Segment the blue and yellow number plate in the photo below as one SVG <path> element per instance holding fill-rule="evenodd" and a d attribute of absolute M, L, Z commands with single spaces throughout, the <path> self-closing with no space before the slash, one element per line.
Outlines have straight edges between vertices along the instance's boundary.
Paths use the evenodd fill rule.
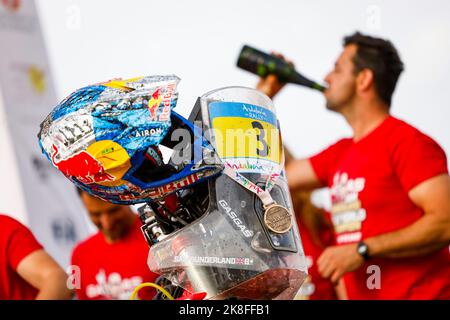
<path fill-rule="evenodd" d="M 223 160 L 230 161 L 241 171 L 248 172 L 258 172 L 262 173 L 268 171 L 274 165 L 280 163 L 281 148 L 280 135 L 275 114 L 271 111 L 262 107 L 245 103 L 233 102 L 212 102 L 209 106 L 210 120 L 214 135 L 216 148 L 219 155 Z"/>

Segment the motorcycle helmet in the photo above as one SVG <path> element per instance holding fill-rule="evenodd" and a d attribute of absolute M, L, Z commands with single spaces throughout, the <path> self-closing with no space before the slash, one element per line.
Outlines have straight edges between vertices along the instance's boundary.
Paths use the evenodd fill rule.
<path fill-rule="evenodd" d="M 177 91 L 178 77 L 171 75 L 142 77 L 124 80 L 118 79 L 81 88 L 70 95 L 55 107 L 43 122 L 38 137 L 42 151 L 54 166 L 58 169 L 78 187 L 93 195 L 117 204 L 134 204 L 162 199 L 179 189 L 192 185 L 219 173 L 222 167 L 219 161 L 210 160 L 206 165 L 205 158 L 214 157 L 214 152 L 209 143 L 201 136 L 201 130 L 177 113 L 172 110 L 176 105 L 178 95 Z M 175 130 L 183 130 L 187 140 L 183 144 L 189 148 L 177 150 L 182 153 L 181 160 L 176 163 L 164 163 L 159 146 L 162 145 L 175 150 L 180 143 L 171 139 Z"/>

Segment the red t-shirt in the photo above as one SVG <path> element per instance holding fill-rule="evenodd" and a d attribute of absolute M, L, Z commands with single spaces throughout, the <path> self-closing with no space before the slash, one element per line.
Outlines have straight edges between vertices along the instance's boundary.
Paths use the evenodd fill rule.
<path fill-rule="evenodd" d="M 324 249 L 314 242 L 308 229 L 299 218 L 296 218 L 299 229 L 302 243 L 308 266 L 308 276 L 301 288 L 298 294 L 302 299 L 313 300 L 333 300 L 337 299 L 336 292 L 331 282 L 327 279 L 321 277 L 317 269 L 316 261 L 320 256 Z M 332 244 L 332 233 L 324 231 L 320 235 L 322 241 L 326 244 Z"/>
<path fill-rule="evenodd" d="M 331 217 L 334 227 L 336 244 L 344 244 L 357 242 L 363 239 L 394 231 L 408 226 L 424 215 L 423 211 L 415 205 L 408 196 L 409 191 L 422 182 L 438 175 L 448 173 L 445 153 L 436 142 L 413 127 L 391 116 L 382 122 L 377 128 L 357 142 L 350 139 L 343 139 L 310 159 L 313 169 L 323 184 L 330 186 L 332 199 Z M 394 259 L 373 258 L 355 272 L 347 273 L 344 279 L 349 299 L 450 299 L 450 256 L 448 247 L 437 252 L 421 257 Z M 370 277 L 380 273 L 380 278 Z"/>
<path fill-rule="evenodd" d="M 4 215 L 0 215 L 0 300 L 30 300 L 36 297 L 38 290 L 26 282 L 17 272 L 17 267 L 22 260 L 30 254 L 42 248 L 33 235 L 24 225 L 10 217 Z"/>
<path fill-rule="evenodd" d="M 132 292 L 135 287 L 144 282 L 154 282 L 158 275 L 150 271 L 147 265 L 147 260 L 149 248 L 140 229 L 141 223 L 137 217 L 132 228 L 126 236 L 118 242 L 111 244 L 107 243 L 103 234 L 99 232 L 77 245 L 72 254 L 72 271 L 71 278 L 74 278 L 73 284 L 77 284 L 75 280 L 76 270 L 73 266 L 78 267 L 80 278 L 80 287 L 76 290 L 78 299 L 85 300 L 121 299 L 124 300 L 129 299 Z M 156 292 L 153 288 L 145 287 L 139 291 L 138 297 L 141 299 L 151 299 Z"/>

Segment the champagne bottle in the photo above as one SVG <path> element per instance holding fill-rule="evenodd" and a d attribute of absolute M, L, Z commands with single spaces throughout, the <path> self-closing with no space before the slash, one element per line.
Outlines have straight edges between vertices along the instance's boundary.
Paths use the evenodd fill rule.
<path fill-rule="evenodd" d="M 238 67 L 253 73 L 261 77 L 265 77 L 269 74 L 275 74 L 281 82 L 297 84 L 321 91 L 322 93 L 325 89 L 325 87 L 307 78 L 295 70 L 293 66 L 282 59 L 268 54 L 246 45 L 244 45 L 239 55 L 237 63 Z"/>

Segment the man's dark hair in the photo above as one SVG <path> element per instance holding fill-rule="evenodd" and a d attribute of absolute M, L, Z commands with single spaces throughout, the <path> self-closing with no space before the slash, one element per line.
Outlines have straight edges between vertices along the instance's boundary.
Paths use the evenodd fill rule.
<path fill-rule="evenodd" d="M 404 69 L 404 65 L 400 58 L 396 49 L 390 41 L 378 38 L 367 36 L 357 32 L 344 38 L 344 46 L 355 44 L 357 47 L 357 52 L 353 60 L 355 67 L 355 74 L 359 73 L 362 69 L 369 69 L 373 72 L 376 91 L 381 99 L 390 107 L 391 103 L 392 95 L 394 91 L 399 77 Z"/>

